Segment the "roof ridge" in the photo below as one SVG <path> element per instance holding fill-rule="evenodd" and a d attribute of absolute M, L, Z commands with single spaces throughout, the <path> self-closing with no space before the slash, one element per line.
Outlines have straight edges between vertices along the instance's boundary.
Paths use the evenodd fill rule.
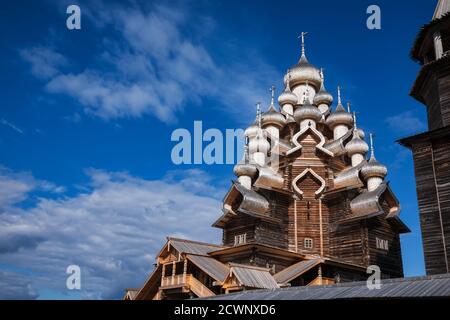
<path fill-rule="evenodd" d="M 231 267 L 238 267 L 252 269 L 263 271 L 270 271 L 270 268 L 260 267 L 256 266 L 248 265 L 237 263 L 236 263 L 231 262 L 227 264 Z"/>
<path fill-rule="evenodd" d="M 222 248 L 227 248 L 229 247 L 217 244 L 213 244 L 199 241 L 195 240 L 185 239 L 168 236 L 167 235 L 167 240 L 169 241 L 173 240 L 177 241 L 181 241 L 186 242 L 198 244 L 200 245 L 211 246 Z"/>

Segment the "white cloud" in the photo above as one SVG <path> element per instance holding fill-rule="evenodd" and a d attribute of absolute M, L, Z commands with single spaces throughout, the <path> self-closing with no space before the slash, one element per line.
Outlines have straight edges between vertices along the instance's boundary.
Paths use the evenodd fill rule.
<path fill-rule="evenodd" d="M 405 112 L 386 118 L 385 121 L 392 130 L 401 133 L 417 133 L 426 129 L 426 123 L 422 119 L 417 116 L 411 111 L 405 111 Z"/>
<path fill-rule="evenodd" d="M 30 209 L 11 208 L 0 216 L 0 260 L 5 264 L 28 270 L 36 275 L 28 278 L 33 288 L 45 288 L 65 294 L 66 267 L 71 264 L 80 265 L 82 274 L 82 298 L 119 298 L 125 287 L 133 287 L 141 285 L 153 267 L 155 255 L 164 242 L 167 235 L 173 235 L 218 243 L 220 240 L 219 231 L 210 226 L 220 213 L 220 201 L 206 193 L 207 187 L 213 195 L 217 190 L 209 184 L 213 181 L 202 171 L 173 172 L 161 180 L 144 180 L 125 173 L 114 173 L 93 169 L 86 171 L 91 179 L 88 190 L 75 196 L 56 199 L 40 198 L 38 203 Z"/>
<path fill-rule="evenodd" d="M 206 45 L 210 39 L 192 24 L 193 18 L 198 23 L 207 23 L 209 28 L 213 24 L 211 18 L 199 17 L 175 7 L 154 6 L 152 10 L 99 5 L 98 9 L 89 11 L 87 15 L 101 29 L 116 30 L 115 34 L 102 42 L 101 62 L 108 64 L 107 72 L 96 65 L 77 73 L 66 73 L 56 67 L 63 63 L 61 54 L 53 52 L 55 59 L 46 59 L 52 55 L 48 49 L 44 54 L 41 49 L 34 59 L 33 54 L 36 48 L 21 51 L 21 56 L 32 65 L 33 74 L 42 78 L 49 77 L 46 87 L 49 92 L 68 95 L 77 100 L 87 113 L 106 119 L 143 116 L 150 113 L 163 122 L 173 122 L 188 103 L 201 104 L 204 97 L 217 101 L 216 109 L 225 106 L 227 112 L 240 113 L 242 121 L 248 121 L 254 117 L 253 107 L 255 102 L 269 97 L 267 89 L 270 81 L 281 77 L 255 53 L 247 54 L 245 48 L 229 49 L 230 61 L 239 61 L 239 63 L 222 62 Z"/>
<path fill-rule="evenodd" d="M 25 172 L 14 172 L 0 165 L 0 214 L 6 209 L 26 199 L 31 191 L 40 191 L 54 193 L 62 193 L 65 191 L 64 187 L 58 186 L 48 181 L 36 179 L 29 173 Z"/>
<path fill-rule="evenodd" d="M 31 71 L 33 75 L 39 78 L 43 79 L 47 79 L 52 77 L 59 73 L 59 68 L 67 64 L 66 58 L 60 54 L 48 48 L 41 46 L 37 46 L 27 49 L 23 49 L 19 51 L 21 58 L 30 63 L 31 67 Z"/>
<path fill-rule="evenodd" d="M 0 299 L 3 300 L 18 300 L 16 299 L 25 300 L 36 299 L 38 295 L 36 291 L 32 286 L 27 276 L 19 273 L 8 271 L 4 271 L 0 270 Z"/>

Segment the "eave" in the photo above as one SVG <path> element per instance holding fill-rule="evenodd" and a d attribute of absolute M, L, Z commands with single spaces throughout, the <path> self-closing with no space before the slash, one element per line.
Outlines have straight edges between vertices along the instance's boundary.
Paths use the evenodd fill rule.
<path fill-rule="evenodd" d="M 446 126 L 446 127 L 439 128 L 434 130 L 425 132 L 397 140 L 396 142 L 405 147 L 412 149 L 415 144 L 421 141 L 429 141 L 435 139 L 446 138 L 450 137 L 450 126 Z"/>

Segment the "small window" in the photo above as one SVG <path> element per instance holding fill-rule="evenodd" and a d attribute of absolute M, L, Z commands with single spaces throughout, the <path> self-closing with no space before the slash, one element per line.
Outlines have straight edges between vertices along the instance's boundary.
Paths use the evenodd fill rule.
<path fill-rule="evenodd" d="M 235 247 L 237 245 L 245 244 L 246 242 L 246 233 L 243 234 L 235 235 L 234 239 L 234 243 Z"/>
<path fill-rule="evenodd" d="M 377 238 L 376 239 L 376 247 L 377 249 L 381 249 L 387 251 L 389 250 L 389 244 L 388 240 Z"/>
<path fill-rule="evenodd" d="M 312 249 L 313 247 L 313 239 L 311 238 L 305 238 L 304 241 L 304 248 L 307 249 Z"/>

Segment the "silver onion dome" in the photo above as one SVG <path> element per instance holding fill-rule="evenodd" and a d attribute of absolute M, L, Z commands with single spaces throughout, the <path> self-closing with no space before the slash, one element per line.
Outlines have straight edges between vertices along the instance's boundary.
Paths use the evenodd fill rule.
<path fill-rule="evenodd" d="M 361 173 L 365 180 L 369 179 L 367 178 L 375 177 L 379 177 L 383 179 L 387 174 L 387 169 L 384 165 L 377 161 L 373 155 L 372 154 L 369 160 L 361 169 Z"/>
<path fill-rule="evenodd" d="M 359 137 L 358 131 L 354 131 L 353 136 L 353 138 L 345 145 L 345 149 L 347 152 L 349 156 L 351 156 L 355 154 L 361 154 L 363 155 L 367 153 L 369 149 L 368 144 L 363 140 Z"/>
<path fill-rule="evenodd" d="M 282 93 L 278 98 L 278 102 L 280 106 L 282 106 L 286 104 L 296 105 L 298 103 L 298 99 L 297 95 L 292 92 L 290 88 L 290 79 L 291 81 L 290 68 L 287 73 L 288 78 L 285 82 L 285 89 Z"/>
<path fill-rule="evenodd" d="M 268 110 L 268 111 L 262 114 L 262 126 L 270 125 L 274 125 L 281 128 L 282 127 L 286 124 L 286 118 L 279 112 L 275 109 L 273 105 L 271 105 Z"/>
<path fill-rule="evenodd" d="M 295 86 L 299 84 L 304 84 L 307 82 L 313 85 L 317 91 L 320 87 L 321 82 L 320 71 L 316 67 L 309 63 L 305 55 L 303 53 L 298 63 L 290 69 L 291 78 L 290 83 L 291 86 Z M 284 80 L 287 81 L 286 76 Z"/>
<path fill-rule="evenodd" d="M 258 132 L 255 139 L 251 139 L 249 143 L 249 152 L 252 154 L 256 152 L 261 152 L 267 154 L 270 148 L 270 143 L 266 140 L 267 135 L 263 129 L 258 128 Z"/>
<path fill-rule="evenodd" d="M 278 102 L 280 106 L 282 106 L 286 104 L 296 105 L 298 102 L 298 98 L 289 88 L 289 84 L 287 84 L 285 89 L 278 98 Z"/>
<path fill-rule="evenodd" d="M 300 122 L 304 120 L 312 120 L 316 122 L 320 121 L 322 117 L 322 114 L 318 108 L 314 106 L 309 102 L 307 101 L 304 105 L 297 107 L 295 111 L 294 112 L 294 117 L 297 122 Z"/>
<path fill-rule="evenodd" d="M 255 177 L 257 173 L 257 169 L 255 165 L 248 163 L 243 162 L 235 165 L 233 170 L 235 175 L 238 177 L 243 176 L 248 176 L 252 178 L 254 178 Z"/>
<path fill-rule="evenodd" d="M 332 129 L 338 125 L 345 125 L 349 127 L 351 127 L 354 121 L 351 113 L 346 111 L 342 104 L 340 94 L 340 89 L 338 86 L 338 104 L 335 111 L 328 116 L 326 120 L 326 124 Z"/>
<path fill-rule="evenodd" d="M 333 102 L 333 98 L 331 94 L 327 91 L 326 90 L 324 84 L 324 79 L 323 72 L 321 69 L 320 73 L 321 77 L 321 85 L 319 90 L 314 97 L 313 102 L 316 105 L 325 104 L 329 107 Z"/>
<path fill-rule="evenodd" d="M 356 128 L 355 131 L 357 131 L 358 135 L 361 139 L 364 139 L 365 137 L 365 133 L 362 129 L 358 128 Z"/>
<path fill-rule="evenodd" d="M 372 134 L 370 134 L 371 151 L 371 155 L 369 160 L 361 169 L 361 173 L 365 180 L 366 180 L 373 177 L 378 177 L 383 179 L 387 174 L 387 167 L 382 164 L 375 159 Z"/>
<path fill-rule="evenodd" d="M 259 127 L 258 126 L 256 122 L 255 122 L 247 128 L 244 132 L 244 135 L 248 138 L 252 138 L 256 136 L 258 132 Z"/>
<path fill-rule="evenodd" d="M 262 114 L 262 116 L 261 120 L 262 126 L 273 125 L 280 128 L 284 126 L 286 123 L 286 119 L 281 113 L 276 110 L 274 105 L 275 91 L 275 86 L 271 86 L 270 90 L 271 92 L 271 103 L 268 109 L 265 113 Z"/>

